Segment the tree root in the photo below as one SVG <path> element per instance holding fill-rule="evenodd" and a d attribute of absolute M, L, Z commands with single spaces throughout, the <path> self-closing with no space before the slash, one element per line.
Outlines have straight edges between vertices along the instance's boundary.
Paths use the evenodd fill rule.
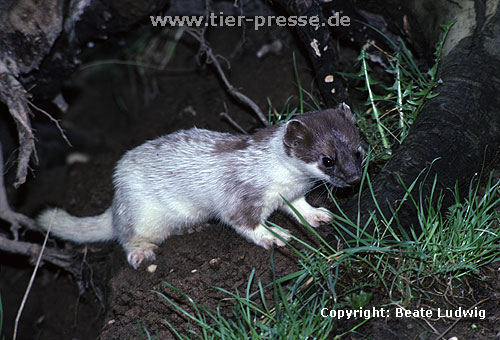
<path fill-rule="evenodd" d="M 19 230 L 23 227 L 30 230 L 38 230 L 33 220 L 22 214 L 14 211 L 8 203 L 4 180 L 2 143 L 0 141 L 0 219 L 7 221 L 11 225 L 10 229 L 12 234 L 12 240 L 0 234 L 0 251 L 4 251 L 29 257 L 31 262 L 34 263 L 39 255 L 42 247 L 38 244 L 21 241 L 19 239 Z M 42 260 L 50 263 L 65 270 L 77 278 L 80 278 L 81 274 L 75 265 L 75 256 L 67 252 L 51 248 L 45 248 L 43 255 Z"/>
<path fill-rule="evenodd" d="M 0 101 L 4 102 L 8 107 L 10 113 L 16 124 L 18 133 L 19 145 L 20 145 L 17 160 L 17 165 L 16 180 L 13 187 L 17 188 L 25 182 L 29 166 L 29 162 L 33 154 L 36 162 L 37 160 L 35 146 L 35 140 L 29 117 L 32 113 L 28 106 L 29 95 L 22 85 L 13 74 L 9 72 L 5 64 L 0 61 Z"/>
<path fill-rule="evenodd" d="M 42 261 L 50 263 L 68 272 L 78 279 L 82 275 L 76 265 L 76 255 L 68 252 L 52 248 L 45 248 L 42 258 Z M 30 257 L 30 261 L 34 264 L 42 248 L 39 244 L 9 239 L 3 236 L 0 236 L 0 251 L 5 251 L 11 253 Z"/>

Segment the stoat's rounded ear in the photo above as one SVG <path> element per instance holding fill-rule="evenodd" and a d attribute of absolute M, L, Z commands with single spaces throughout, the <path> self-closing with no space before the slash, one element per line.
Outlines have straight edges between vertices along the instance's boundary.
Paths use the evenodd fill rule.
<path fill-rule="evenodd" d="M 287 121 L 285 129 L 284 140 L 285 145 L 289 147 L 295 147 L 303 143 L 306 138 L 308 133 L 307 128 L 302 121 L 295 119 Z"/>
<path fill-rule="evenodd" d="M 353 122 L 356 120 L 354 115 L 352 112 L 350 107 L 344 102 L 343 102 L 339 105 L 338 109 L 345 115 L 343 116 L 349 119 Z"/>

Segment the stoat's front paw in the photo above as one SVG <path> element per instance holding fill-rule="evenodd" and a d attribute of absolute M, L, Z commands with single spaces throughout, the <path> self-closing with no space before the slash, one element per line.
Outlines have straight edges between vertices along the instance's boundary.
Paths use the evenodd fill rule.
<path fill-rule="evenodd" d="M 281 229 L 275 227 L 271 227 L 268 230 L 262 226 L 260 226 L 255 229 L 255 237 L 254 242 L 258 245 L 263 247 L 266 249 L 270 249 L 274 245 L 281 247 L 286 245 L 284 241 L 290 241 L 291 237 L 289 231 L 285 229 L 281 230 Z M 283 240 L 280 239 L 277 235 L 279 235 Z"/>
<path fill-rule="evenodd" d="M 304 219 L 306 220 L 308 224 L 315 228 L 322 224 L 323 223 L 327 223 L 331 221 L 333 219 L 332 214 L 329 210 L 328 210 L 324 208 L 320 207 L 318 208 L 314 208 L 309 212 L 307 214 L 303 215 Z"/>

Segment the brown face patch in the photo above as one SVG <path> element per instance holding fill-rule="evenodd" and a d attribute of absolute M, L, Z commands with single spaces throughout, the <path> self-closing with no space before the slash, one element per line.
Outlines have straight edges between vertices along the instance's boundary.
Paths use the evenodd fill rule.
<path fill-rule="evenodd" d="M 361 158 L 358 151 L 360 141 L 358 130 L 355 124 L 352 113 L 347 105 L 341 105 L 337 108 L 307 113 L 298 117 L 287 124 L 283 141 L 286 153 L 309 164 L 318 163 L 320 169 L 331 178 L 331 182 L 342 186 L 355 180 L 361 172 Z M 333 161 L 333 166 L 326 166 L 323 158 L 329 158 L 328 162 Z"/>
<path fill-rule="evenodd" d="M 311 147 L 314 143 L 314 134 L 311 130 L 305 123 L 297 119 L 295 119 L 288 122 L 287 123 L 283 141 L 287 155 L 291 156 L 293 155 L 307 163 L 310 163 L 314 161 L 313 156 L 310 151 L 313 149 Z"/>

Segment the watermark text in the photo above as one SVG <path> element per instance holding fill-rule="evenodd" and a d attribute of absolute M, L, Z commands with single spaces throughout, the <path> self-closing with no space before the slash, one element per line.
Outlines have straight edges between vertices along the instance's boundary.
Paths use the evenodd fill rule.
<path fill-rule="evenodd" d="M 350 26 L 350 17 L 346 16 L 341 16 L 338 12 L 322 21 L 318 16 L 260 16 L 251 17 L 241 16 L 224 16 L 222 12 L 218 15 L 211 13 L 207 16 L 150 16 L 151 22 L 154 27 L 176 26 L 181 27 L 185 26 L 197 28 L 204 27 L 240 27 L 246 24 L 252 24 L 256 31 L 263 27 L 269 27 L 275 25 L 281 27 L 290 26 L 288 27 L 303 26 L 321 27 L 324 26 L 336 27 L 343 26 L 345 27 Z"/>

